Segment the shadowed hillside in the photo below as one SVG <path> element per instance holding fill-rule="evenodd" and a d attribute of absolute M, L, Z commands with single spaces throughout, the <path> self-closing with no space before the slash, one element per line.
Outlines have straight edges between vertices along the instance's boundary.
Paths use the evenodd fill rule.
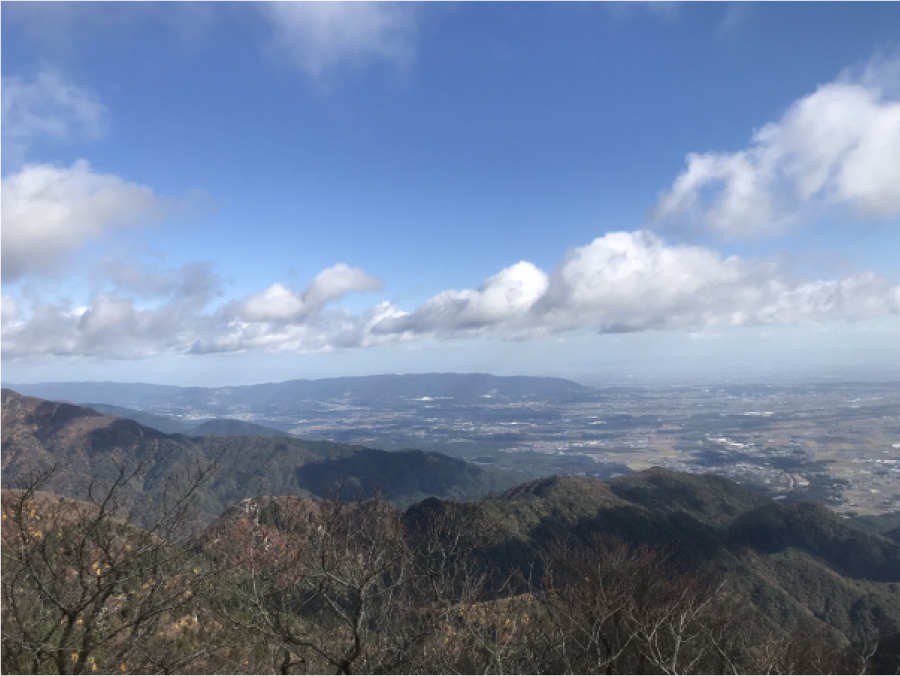
<path fill-rule="evenodd" d="M 505 475 L 435 453 L 408 452 L 395 455 L 361 447 L 322 441 L 307 441 L 285 436 L 188 436 L 180 434 L 166 434 L 124 418 L 102 414 L 88 408 L 22 396 L 4 388 L 2 398 L 3 487 L 14 487 L 42 470 L 53 466 L 57 468 L 46 489 L 60 494 L 79 498 L 93 478 L 112 478 L 120 465 L 142 466 L 141 478 L 136 478 L 122 491 L 128 505 L 140 511 L 150 508 L 164 491 L 170 477 L 184 475 L 197 466 L 218 465 L 218 470 L 200 492 L 201 517 L 208 519 L 218 516 L 229 504 L 257 494 L 306 495 L 333 491 L 337 480 L 368 497 L 381 487 L 391 499 L 405 504 L 428 495 L 469 498 L 510 485 L 511 480 Z M 439 479 L 428 479 L 429 472 L 422 473 L 423 463 L 440 468 Z"/>
<path fill-rule="evenodd" d="M 710 569 L 725 577 L 733 588 L 766 617 L 778 622 L 792 622 L 811 617 L 848 634 L 889 635 L 900 629 L 900 547 L 893 539 L 864 531 L 821 506 L 810 504 L 782 505 L 723 478 L 710 475 L 689 475 L 656 468 L 607 481 L 569 477 L 554 477 L 525 484 L 487 501 L 483 506 L 499 526 L 495 542 L 487 547 L 486 557 L 539 578 L 546 572 L 540 553 L 561 542 L 578 547 L 588 546 L 595 537 L 613 537 L 634 546 L 663 547 L 673 565 L 681 570 Z"/>

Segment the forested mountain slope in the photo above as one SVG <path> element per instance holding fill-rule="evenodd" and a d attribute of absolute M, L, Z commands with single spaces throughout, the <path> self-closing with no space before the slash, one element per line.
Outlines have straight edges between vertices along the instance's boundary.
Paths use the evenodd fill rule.
<path fill-rule="evenodd" d="M 144 470 L 122 490 L 127 505 L 144 512 L 159 502 L 171 477 L 187 477 L 191 472 L 216 462 L 218 469 L 198 493 L 202 519 L 216 518 L 229 504 L 253 495 L 331 495 L 343 485 L 348 498 L 369 497 L 380 489 L 386 499 L 406 503 L 430 495 L 462 498 L 473 497 L 511 485 L 511 477 L 439 454 L 411 451 L 394 455 L 362 447 L 321 441 L 308 441 L 282 436 L 188 436 L 181 434 L 166 434 L 124 418 L 103 414 L 85 407 L 22 396 L 5 388 L 2 397 L 3 487 L 15 487 L 39 471 L 56 468 L 44 489 L 75 498 L 82 497 L 93 477 L 112 479 L 121 465 Z"/>

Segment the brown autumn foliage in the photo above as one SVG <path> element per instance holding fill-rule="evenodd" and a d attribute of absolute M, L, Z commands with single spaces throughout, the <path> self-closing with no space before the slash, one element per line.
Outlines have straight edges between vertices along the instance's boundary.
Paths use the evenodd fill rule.
<path fill-rule="evenodd" d="M 480 505 L 425 501 L 411 518 L 378 497 L 367 500 L 263 498 L 242 501 L 198 537 L 191 530 L 194 492 L 211 471 L 199 468 L 176 485 L 148 529 L 132 527 L 117 503 L 121 487 L 140 472 L 121 469 L 114 481 L 93 484 L 84 503 L 40 493 L 43 477 L 37 477 L 21 490 L 3 492 L 2 656 L 4 673 L 840 673 L 865 670 L 871 645 L 853 653 L 807 625 L 772 627 L 747 609 L 725 580 L 709 572 L 680 570 L 659 548 L 632 546 L 611 537 L 570 544 L 561 539 L 543 551 L 539 577 L 504 571 L 488 556 L 497 528 Z"/>

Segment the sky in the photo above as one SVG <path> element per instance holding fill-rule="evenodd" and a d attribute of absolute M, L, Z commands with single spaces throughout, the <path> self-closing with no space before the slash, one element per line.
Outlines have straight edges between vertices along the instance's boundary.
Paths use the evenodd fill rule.
<path fill-rule="evenodd" d="M 561 376 L 597 383 L 742 380 L 900 379 L 900 3 L 365 3 L 3 2 L 0 8 L 2 35 L 2 382 L 85 380 L 137 381 L 183 385 L 234 385 L 302 378 L 435 371 Z"/>

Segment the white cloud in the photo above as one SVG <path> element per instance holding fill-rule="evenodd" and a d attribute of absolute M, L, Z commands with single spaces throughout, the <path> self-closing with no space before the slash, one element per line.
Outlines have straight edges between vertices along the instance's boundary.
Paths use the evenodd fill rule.
<path fill-rule="evenodd" d="M 91 91 L 67 81 L 56 71 L 43 69 L 32 80 L 15 76 L 2 78 L 2 140 L 4 147 L 4 159 L 17 159 L 24 156 L 33 142 L 43 139 L 58 143 L 99 139 L 107 130 L 107 109 Z"/>
<path fill-rule="evenodd" d="M 221 294 L 221 280 L 213 271 L 211 264 L 206 262 L 191 262 L 174 269 L 165 270 L 153 267 L 140 260 L 114 260 L 101 267 L 98 274 L 102 280 L 109 282 L 116 293 L 143 299 L 163 298 L 190 301 L 204 305 L 215 297 Z"/>
<path fill-rule="evenodd" d="M 320 272 L 300 294 L 278 283 L 272 285 L 262 293 L 248 297 L 239 304 L 237 312 L 241 319 L 250 322 L 283 322 L 298 321 L 351 291 L 366 291 L 381 290 L 383 281 L 358 268 L 353 268 L 340 263 Z"/>
<path fill-rule="evenodd" d="M 357 65 L 372 60 L 381 60 L 403 67 L 411 58 L 417 25 L 418 8 L 412 3 L 374 2 L 268 2 L 257 5 L 272 25 L 275 45 L 311 77 L 320 78 L 345 65 Z"/>
<path fill-rule="evenodd" d="M 500 323 L 513 324 L 525 316 L 547 289 L 548 279 L 545 273 L 529 262 L 522 261 L 505 269 L 488 279 L 476 290 L 447 290 L 430 299 L 412 313 L 387 320 L 378 326 L 381 333 L 394 333 L 453 332 L 461 330 L 475 329 Z"/>
<path fill-rule="evenodd" d="M 520 263 L 491 278 L 477 290 L 446 291 L 428 300 L 413 312 L 382 322 L 372 328 L 377 334 L 426 334 L 441 337 L 466 336 L 487 332 L 506 337 L 524 337 L 568 330 L 590 328 L 605 332 L 766 325 L 788 325 L 879 316 L 900 311 L 900 288 L 879 276 L 867 272 L 840 280 L 794 281 L 772 261 L 764 259 L 723 258 L 717 251 L 699 246 L 669 246 L 653 234 L 639 231 L 610 233 L 584 246 L 570 250 L 549 277 L 529 263 Z"/>
<path fill-rule="evenodd" d="M 178 313 L 178 306 L 172 305 L 157 309 L 149 309 L 138 306 L 130 299 L 115 295 L 101 293 L 94 296 L 86 308 L 70 309 L 60 305 L 48 303 L 38 305 L 33 308 L 28 319 L 3 329 L 3 358 L 30 359 L 52 356 L 95 356 L 114 359 L 140 359 L 179 350 L 179 344 L 199 328 L 202 319 L 195 313 Z"/>
<path fill-rule="evenodd" d="M 129 327 L 135 327 L 140 312 L 129 300 L 105 294 L 100 294 L 95 298 L 91 307 L 78 316 L 78 327 L 88 339 L 110 336 L 122 332 Z"/>
<path fill-rule="evenodd" d="M 360 314 L 354 315 L 344 310 L 319 312 L 306 316 L 302 321 L 273 323 L 267 322 L 250 322 L 233 319 L 206 333 L 186 349 L 193 354 L 228 353 L 251 351 L 304 353 L 317 352 L 330 352 L 336 349 L 363 348 L 409 340 L 398 336 L 372 334 L 372 327 L 384 320 L 399 316 L 400 312 L 389 303 L 383 302 Z"/>
<path fill-rule="evenodd" d="M 14 280 L 30 273 L 40 273 L 55 269 L 64 255 L 80 248 L 88 241 L 115 229 L 151 221 L 162 216 L 165 204 L 148 187 L 127 182 L 114 175 L 94 173 L 86 161 L 78 160 L 70 168 L 47 164 L 27 165 L 18 172 L 2 179 L 2 275 L 4 282 Z"/>
<path fill-rule="evenodd" d="M 385 301 L 359 314 L 326 306 L 349 292 L 379 289 L 382 281 L 357 268 L 339 264 L 322 271 L 299 293 L 277 283 L 258 294 L 210 308 L 220 284 L 208 267 L 198 264 L 161 272 L 137 269 L 133 275 L 111 274 L 112 290 L 97 291 L 86 306 L 78 308 L 7 297 L 3 298 L 3 356 L 13 359 L 68 355 L 131 359 L 163 355 L 250 352 L 325 352 L 341 349 L 371 347 L 431 339 L 490 337 L 522 340 L 559 332 L 591 330 L 608 333 L 668 329 L 719 329 L 760 326 L 796 326 L 882 317 L 900 312 L 900 286 L 868 271 L 838 279 L 796 279 L 773 260 L 721 256 L 717 251 L 699 246 L 669 245 L 651 232 L 613 232 L 570 250 L 549 275 L 525 260 L 496 273 L 476 289 L 444 290 L 409 313 Z"/>
<path fill-rule="evenodd" d="M 19 303 L 12 295 L 4 295 L 0 301 L 0 325 L 4 328 L 12 325 L 19 319 Z"/>
<path fill-rule="evenodd" d="M 697 305 L 705 303 L 702 297 L 720 293 L 724 289 L 733 288 L 747 281 L 743 262 L 736 257 L 723 260 L 717 252 L 701 247 L 668 247 L 659 238 L 645 232 L 611 232 L 585 246 L 571 249 L 550 276 L 548 291 L 537 307 L 538 315 L 548 328 L 566 328 L 577 324 L 594 326 L 608 330 L 643 328 L 657 328 L 664 323 L 677 323 L 676 317 L 695 312 Z"/>
<path fill-rule="evenodd" d="M 17 307 L 17 316 L 3 327 L 3 358 L 8 359 L 31 359 L 56 356 L 85 356 L 115 359 L 141 359 L 160 355 L 186 353 L 193 342 L 215 334 L 223 325 L 222 319 L 214 313 L 206 312 L 207 301 L 202 294 L 185 294 L 175 293 L 154 303 L 139 303 L 134 299 L 116 292 L 99 292 L 94 294 L 86 306 L 69 307 L 59 303 L 36 303 L 26 311 Z"/>
<path fill-rule="evenodd" d="M 87 304 L 73 307 L 62 302 L 47 302 L 35 297 L 29 302 L 18 302 L 12 298 L 3 300 L 3 358 L 30 359 L 51 356 L 92 356 L 117 359 L 135 359 L 186 352 L 192 343 L 204 336 L 213 335 L 228 322 L 220 313 L 207 311 L 209 304 L 220 292 L 221 282 L 208 263 L 189 263 L 173 269 L 150 269 L 138 260 L 118 267 L 106 266 L 107 282 L 112 288 L 95 291 Z"/>
<path fill-rule="evenodd" d="M 302 295 L 295 292 L 279 283 L 275 283 L 263 292 L 250 297 L 242 303 L 241 314 L 250 321 L 264 321 L 287 320 L 293 317 L 301 317 L 309 311 L 308 307 L 304 300 Z"/>
<path fill-rule="evenodd" d="M 873 61 L 861 77 L 842 76 L 839 80 L 819 87 L 815 92 L 793 103 L 781 119 L 755 132 L 750 148 L 732 153 L 689 153 L 685 170 L 661 196 L 655 211 L 654 221 L 665 226 L 709 233 L 725 239 L 774 236 L 802 223 L 824 208 L 847 206 L 864 218 L 883 219 L 900 215 L 900 103 L 898 81 L 900 59 Z"/>
<path fill-rule="evenodd" d="M 359 268 L 353 268 L 343 263 L 339 263 L 320 272 L 304 290 L 304 300 L 313 307 L 318 308 L 341 297 L 352 290 L 361 292 L 379 290 L 384 286 L 382 280 L 367 273 Z"/>
<path fill-rule="evenodd" d="M 222 284 L 207 264 L 193 263 L 169 270 L 154 270 L 140 264 L 104 266 L 107 289 L 95 292 L 86 306 L 76 308 L 35 300 L 25 307 L 14 297 L 3 298 L 3 357 L 9 359 L 30 359 L 53 356 L 83 356 L 122 359 L 138 359 L 170 354 L 256 351 L 282 351 L 305 352 L 327 351 L 340 347 L 363 347 L 385 342 L 397 342 L 398 338 L 370 336 L 370 326 L 400 312 L 386 302 L 356 316 L 344 310 L 324 311 L 324 306 L 350 292 L 381 288 L 381 280 L 341 263 L 321 271 L 299 294 L 277 283 L 261 294 L 210 308 Z"/>

